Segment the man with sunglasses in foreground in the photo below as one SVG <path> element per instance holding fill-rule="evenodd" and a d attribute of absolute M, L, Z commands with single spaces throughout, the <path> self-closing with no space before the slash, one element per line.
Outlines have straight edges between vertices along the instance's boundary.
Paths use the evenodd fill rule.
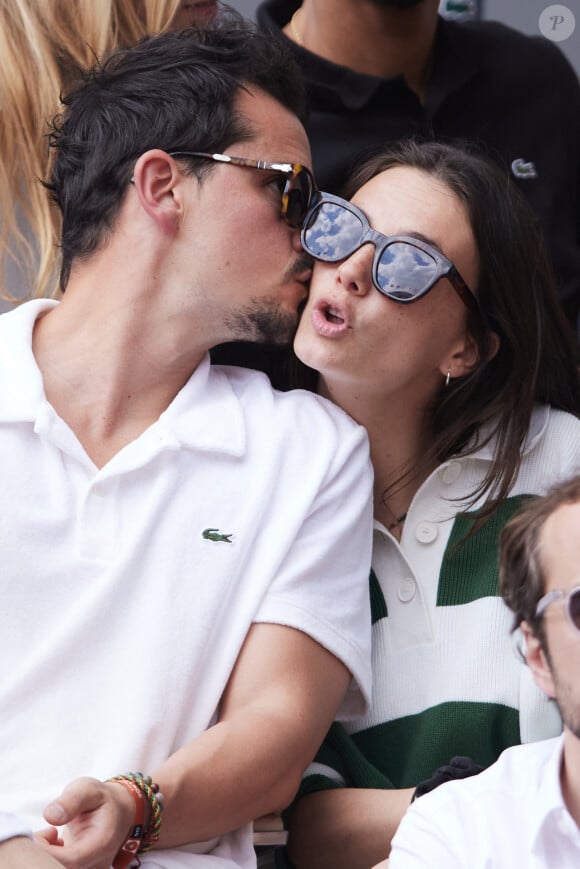
<path fill-rule="evenodd" d="M 343 716 L 361 715 L 369 700 L 370 618 L 367 588 L 371 543 L 371 474 L 365 432 L 329 402 L 305 393 L 278 394 L 258 372 L 210 367 L 208 350 L 231 339 L 282 344 L 291 340 L 310 279 L 310 260 L 300 248 L 300 229 L 314 194 L 299 75 L 284 51 L 231 15 L 206 31 L 160 35 L 116 55 L 89 74 L 65 100 L 65 111 L 51 137 L 57 154 L 49 189 L 62 212 L 62 302 L 32 301 L 0 318 L 0 445 L 3 456 L 0 537 L 0 632 L 4 672 L 0 684 L 0 813 L 8 821 L 0 848 L 2 867 L 119 869 L 132 865 L 216 869 L 255 866 L 251 819 L 288 805 L 306 767 L 341 704 Z M 32 842 L 21 834 L 49 824 Z"/>
<path fill-rule="evenodd" d="M 561 737 L 508 748 L 494 765 L 467 781 L 446 783 L 412 804 L 394 837 L 388 869 L 411 869 L 418 866 L 433 869 L 479 869 L 487 866 L 574 869 L 580 861 L 580 475 L 543 497 L 535 500 L 503 528 L 500 552 L 500 579 L 502 596 L 514 614 L 514 628 L 521 628 L 525 658 L 540 689 L 558 705 L 565 729 Z"/>

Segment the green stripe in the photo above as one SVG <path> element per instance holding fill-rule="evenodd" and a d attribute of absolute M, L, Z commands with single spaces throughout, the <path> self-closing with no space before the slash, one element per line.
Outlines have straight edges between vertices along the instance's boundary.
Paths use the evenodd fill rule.
<path fill-rule="evenodd" d="M 520 510 L 526 500 L 533 496 L 525 495 L 518 495 L 506 499 L 478 532 L 466 539 L 475 521 L 476 512 L 462 514 L 456 517 L 443 558 L 438 587 L 437 606 L 452 606 L 465 604 L 484 597 L 498 595 L 498 554 L 499 536 L 503 527 L 510 518 Z"/>
<path fill-rule="evenodd" d="M 316 756 L 315 761 L 328 766 L 337 771 L 343 778 L 347 787 L 390 788 L 394 785 L 369 761 L 361 751 L 353 737 L 349 735 L 341 724 L 334 722 Z M 302 782 L 298 796 L 302 796 L 315 791 L 342 787 L 335 780 L 328 778 L 318 772 L 309 775 L 308 770 Z"/>
<path fill-rule="evenodd" d="M 369 580 L 370 588 L 371 615 L 373 624 L 388 615 L 387 606 L 378 580 L 372 568 L 371 569 Z"/>
<path fill-rule="evenodd" d="M 293 804 L 299 799 L 311 793 L 334 789 L 342 789 L 343 787 L 340 783 L 330 778 L 318 773 L 311 775 L 307 775 L 302 781 L 300 787 Z"/>
<path fill-rule="evenodd" d="M 349 736 L 341 725 L 334 723 L 316 757 L 317 762 L 326 764 L 339 772 L 345 780 L 347 787 L 373 788 L 412 787 L 430 776 L 440 766 L 448 763 L 453 756 L 466 755 L 484 767 L 491 765 L 506 747 L 521 743 L 518 710 L 498 704 L 467 702 L 448 702 L 429 709 L 421 713 L 379 725 Z M 298 796 L 321 790 L 340 787 L 335 781 L 317 773 L 304 778 Z"/>
<path fill-rule="evenodd" d="M 440 766 L 447 763 L 454 755 L 466 755 L 485 767 L 493 763 L 506 747 L 520 743 L 519 710 L 493 703 L 449 702 L 429 709 L 416 715 L 403 717 L 357 733 L 352 738 L 359 750 L 397 787 L 410 787 L 427 778 Z"/>

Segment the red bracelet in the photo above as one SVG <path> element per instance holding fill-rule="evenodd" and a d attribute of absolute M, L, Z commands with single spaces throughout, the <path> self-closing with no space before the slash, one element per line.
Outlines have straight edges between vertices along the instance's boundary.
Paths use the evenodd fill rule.
<path fill-rule="evenodd" d="M 137 854 L 146 852 L 158 841 L 161 824 L 161 815 L 163 807 L 163 797 L 159 790 L 158 785 L 152 782 L 151 778 L 140 773 L 128 773 L 106 780 L 110 782 L 118 782 L 131 792 L 135 805 L 135 816 L 133 828 L 125 842 L 113 861 L 113 869 L 126 869 L 134 859 L 137 866 L 141 865 Z M 146 828 L 145 826 L 146 806 L 150 806 Z"/>
<path fill-rule="evenodd" d="M 145 835 L 145 798 L 139 787 L 131 781 L 126 779 L 116 779 L 117 783 L 126 788 L 132 795 L 135 807 L 135 813 L 133 825 L 127 838 L 115 857 L 112 864 L 113 869 L 126 869 L 133 861 L 137 861 L 135 865 L 140 866 L 141 864 L 137 854 L 141 846 L 142 841 Z"/>

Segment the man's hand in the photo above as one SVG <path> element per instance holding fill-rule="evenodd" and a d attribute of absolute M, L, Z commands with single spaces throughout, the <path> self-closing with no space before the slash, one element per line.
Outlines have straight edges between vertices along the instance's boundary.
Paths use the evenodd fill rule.
<path fill-rule="evenodd" d="M 35 834 L 35 842 L 67 869 L 109 869 L 114 858 L 123 844 L 132 825 L 134 817 L 134 806 L 131 795 L 120 785 L 83 777 L 69 784 L 60 796 L 45 809 L 44 816 L 50 827 Z M 56 828 L 64 825 L 64 829 L 59 832 Z"/>

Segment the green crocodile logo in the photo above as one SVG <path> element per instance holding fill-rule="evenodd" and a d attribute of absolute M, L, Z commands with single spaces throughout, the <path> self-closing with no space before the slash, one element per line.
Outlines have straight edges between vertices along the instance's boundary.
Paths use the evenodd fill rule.
<path fill-rule="evenodd" d="M 223 534 L 219 532 L 219 529 L 215 528 L 206 528 L 202 533 L 202 539 L 209 540 L 215 542 L 223 542 L 232 543 L 231 537 L 233 536 L 233 532 L 231 533 Z"/>

